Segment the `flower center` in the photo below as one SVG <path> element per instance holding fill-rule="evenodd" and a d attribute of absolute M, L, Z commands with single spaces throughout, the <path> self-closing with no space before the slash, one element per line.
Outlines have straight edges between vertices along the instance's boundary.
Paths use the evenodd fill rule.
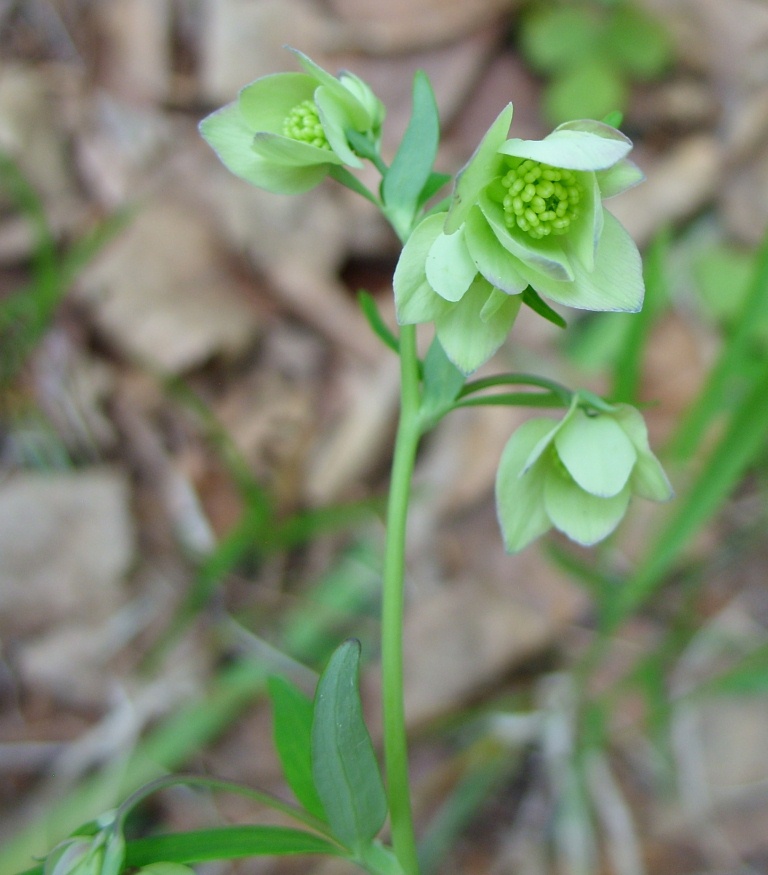
<path fill-rule="evenodd" d="M 585 191 L 573 171 L 554 167 L 528 159 L 513 167 L 501 178 L 500 183 L 506 191 L 502 201 L 507 226 L 511 228 L 515 225 L 535 239 L 540 239 L 551 234 L 557 235 L 564 234 L 580 213 L 579 204 Z"/>
<path fill-rule="evenodd" d="M 307 99 L 293 107 L 286 116 L 283 125 L 283 133 L 286 137 L 309 144 L 316 147 L 330 150 L 331 148 L 321 124 L 317 108 L 312 99 Z"/>

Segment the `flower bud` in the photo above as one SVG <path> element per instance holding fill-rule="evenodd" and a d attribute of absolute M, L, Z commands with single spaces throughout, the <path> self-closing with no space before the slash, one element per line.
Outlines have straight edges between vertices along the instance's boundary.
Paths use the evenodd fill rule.
<path fill-rule="evenodd" d="M 658 460 L 650 449 L 645 423 L 640 412 L 627 404 L 617 404 L 604 410 L 584 409 L 578 393 L 564 419 L 535 418 L 526 422 L 512 435 L 503 452 L 496 480 L 497 512 L 506 547 L 516 553 L 553 526 L 581 545 L 592 545 L 607 537 L 624 517 L 632 494 L 660 502 L 672 497 L 671 486 Z"/>

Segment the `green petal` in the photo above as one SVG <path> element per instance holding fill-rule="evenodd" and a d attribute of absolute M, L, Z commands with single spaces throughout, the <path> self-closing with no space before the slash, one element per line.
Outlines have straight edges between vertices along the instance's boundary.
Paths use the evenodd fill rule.
<path fill-rule="evenodd" d="M 561 238 L 551 236 L 535 240 L 517 228 L 510 230 L 506 225 L 502 205 L 491 199 L 486 193 L 482 193 L 478 202 L 480 208 L 499 243 L 523 264 L 538 272 L 546 275 L 555 281 L 566 281 L 574 278 L 573 268 L 561 242 Z"/>
<path fill-rule="evenodd" d="M 506 302 L 501 303 L 491 319 L 483 322 L 481 314 L 492 292 L 492 287 L 482 277 L 478 277 L 458 303 L 445 305 L 440 314 L 435 317 L 435 325 L 438 337 L 448 358 L 465 374 L 471 373 L 491 358 L 507 337 L 522 302 L 520 296 L 506 296 Z"/>
<path fill-rule="evenodd" d="M 321 164 L 327 165 L 332 164 L 339 165 L 343 163 L 341 158 L 331 150 L 322 148 L 281 135 L 267 132 L 259 132 L 254 134 L 251 148 L 259 156 L 269 161 L 291 167 L 297 167 Z"/>
<path fill-rule="evenodd" d="M 376 96 L 368 84 L 354 74 L 346 70 L 339 73 L 339 81 L 360 103 L 365 109 L 370 119 L 371 130 L 375 133 L 379 131 L 384 120 L 386 112 L 385 106 Z"/>
<path fill-rule="evenodd" d="M 638 457 L 630 482 L 633 493 L 650 500 L 666 501 L 672 498 L 674 493 L 671 485 L 659 461 L 650 449 L 647 428 L 641 413 L 631 406 L 621 404 L 613 415 L 635 447 Z"/>
<path fill-rule="evenodd" d="M 300 103 L 313 97 L 317 84 L 311 76 L 303 73 L 278 73 L 263 77 L 244 87 L 239 93 L 237 101 L 243 116 L 244 123 L 250 128 L 252 133 L 263 131 L 282 134 L 284 121 L 289 112 Z"/>
<path fill-rule="evenodd" d="M 510 296 L 509 294 L 497 288 L 493 288 L 481 310 L 479 316 L 482 322 L 488 322 L 504 307 L 508 304 Z M 518 312 L 522 302 L 522 298 L 520 298 L 517 308 Z"/>
<path fill-rule="evenodd" d="M 595 496 L 610 497 L 617 495 L 627 484 L 637 459 L 637 453 L 633 444 L 620 425 L 609 415 L 589 416 L 580 408 L 555 435 L 554 442 L 559 458 L 578 486 Z"/>
<path fill-rule="evenodd" d="M 507 551 L 514 552 L 521 550 L 552 527 L 543 504 L 544 466 L 525 469 L 525 463 L 532 449 L 551 428 L 552 420 L 537 418 L 526 422 L 515 431 L 506 445 L 499 464 L 496 480 L 496 506 L 499 523 Z"/>
<path fill-rule="evenodd" d="M 244 122 L 239 105 L 233 102 L 202 120 L 199 127 L 202 136 L 216 152 L 221 161 L 231 172 L 258 187 L 275 193 L 292 194 L 304 192 L 318 185 L 327 175 L 329 165 L 297 166 L 286 166 L 267 161 L 253 151 L 253 133 Z"/>
<path fill-rule="evenodd" d="M 316 85 L 322 86 L 327 89 L 344 110 L 348 118 L 348 125 L 356 130 L 364 132 L 370 129 L 371 119 L 366 109 L 350 90 L 346 88 L 338 79 L 326 71 L 307 56 L 298 50 L 289 47 L 289 50 L 295 54 L 306 71 L 315 81 Z"/>
<path fill-rule="evenodd" d="M 567 234 L 562 235 L 562 244 L 564 249 L 569 256 L 570 263 L 577 259 L 589 273 L 594 270 L 597 249 L 604 225 L 604 211 L 600 195 L 600 191 L 594 173 L 581 173 L 579 178 L 584 190 L 584 197 L 580 205 L 582 213 L 569 229 Z"/>
<path fill-rule="evenodd" d="M 461 299 L 471 285 L 478 271 L 465 242 L 462 228 L 450 235 L 441 232 L 434 241 L 428 252 L 425 264 L 426 276 L 431 286 L 441 297 L 450 302 L 455 302 Z"/>
<path fill-rule="evenodd" d="M 491 181 L 498 173 L 502 163 L 497 153 L 499 147 L 504 141 L 512 121 L 513 105 L 510 103 L 503 109 L 490 128 L 466 165 L 457 175 L 453 198 L 445 224 L 445 232 L 449 234 L 457 230 L 465 220 L 468 213 L 477 200 L 481 189 Z"/>
<path fill-rule="evenodd" d="M 508 294 L 519 294 L 529 285 L 516 268 L 517 258 L 501 245 L 478 207 L 469 212 L 464 228 L 464 234 L 467 246 L 477 269 L 487 279 L 490 284 Z"/>
<path fill-rule="evenodd" d="M 596 175 L 602 198 L 607 199 L 633 187 L 643 181 L 645 174 L 630 159 L 624 159 L 612 167 L 605 170 L 597 171 Z"/>
<path fill-rule="evenodd" d="M 575 276 L 573 282 L 557 282 L 543 272 L 537 272 L 526 263 L 521 263 L 520 272 L 536 291 L 554 301 L 574 308 L 598 311 L 638 312 L 642 306 L 644 291 L 641 260 L 636 246 L 626 231 L 612 215 L 605 210 L 603 231 L 597 251 L 594 271 L 590 273 L 577 260 L 573 262 Z"/>
<path fill-rule="evenodd" d="M 544 480 L 544 503 L 546 511 L 553 525 L 577 543 L 587 546 L 593 545 L 608 536 L 616 527 L 625 514 L 630 496 L 629 485 L 615 496 L 606 498 L 595 496 L 583 490 L 573 481 L 552 467 L 546 469 Z"/>
<path fill-rule="evenodd" d="M 345 164 L 357 168 L 362 167 L 362 163 L 350 148 L 344 131 L 350 126 L 348 113 L 326 86 L 319 86 L 315 92 L 314 98 L 326 137 L 333 151 L 341 160 Z"/>
<path fill-rule="evenodd" d="M 525 470 L 527 470 L 536 464 L 547 448 L 553 441 L 558 431 L 566 425 L 574 415 L 577 409 L 577 397 L 574 396 L 571 406 L 564 416 L 559 420 L 549 418 L 540 421 L 546 421 L 550 423 L 550 430 L 541 437 L 537 444 L 532 447 L 531 452 L 525 463 Z"/>
<path fill-rule="evenodd" d="M 557 167 L 574 170 L 591 171 L 602 170 L 612 166 L 625 157 L 633 147 L 631 141 L 614 128 L 599 122 L 589 121 L 579 121 L 562 124 L 541 141 L 532 141 L 517 139 L 510 139 L 500 146 L 498 151 L 504 154 L 522 158 L 528 158 Z"/>
<path fill-rule="evenodd" d="M 425 219 L 416 227 L 405 244 L 395 269 L 393 281 L 397 317 L 399 324 L 410 324 L 431 321 L 440 309 L 441 298 L 436 294 L 427 281 L 425 269 L 426 259 L 434 240 L 441 234 L 444 221 L 444 214 L 436 214 Z"/>

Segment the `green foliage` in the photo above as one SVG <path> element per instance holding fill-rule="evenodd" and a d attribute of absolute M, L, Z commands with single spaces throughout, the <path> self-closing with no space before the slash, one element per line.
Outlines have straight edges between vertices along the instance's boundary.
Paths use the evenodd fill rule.
<path fill-rule="evenodd" d="M 372 744 L 363 719 L 358 684 L 360 645 L 357 640 L 348 640 L 335 651 L 321 677 L 316 691 L 312 732 L 312 767 L 315 785 L 329 822 L 337 838 L 353 851 L 359 853 L 370 844 L 383 825 L 387 812 L 387 800 Z"/>
<path fill-rule="evenodd" d="M 322 837 L 297 829 L 273 826 L 230 826 L 198 831 L 192 831 L 171 835 L 160 835 L 132 841 L 127 844 L 125 866 L 130 867 L 142 867 L 160 861 L 186 864 L 221 859 L 235 859 L 260 855 L 338 854 L 338 848 Z"/>
<path fill-rule="evenodd" d="M 425 357 L 423 365 L 423 389 L 421 410 L 423 422 L 426 429 L 436 422 L 451 409 L 465 382 L 465 376 L 448 358 L 438 338 L 434 338 Z"/>
<path fill-rule="evenodd" d="M 34 242 L 31 266 L 32 279 L 28 285 L 4 296 L 0 306 L 0 387 L 7 385 L 16 377 L 28 358 L 51 325 L 61 301 L 78 274 L 86 265 L 125 225 L 132 213 L 128 210 L 118 211 L 68 247 L 65 251 L 60 252 L 42 200 L 11 157 L 0 150 L 0 186 L 9 196 L 12 204 L 25 218 L 32 229 Z"/>
<path fill-rule="evenodd" d="M 630 84 L 633 80 L 646 81 L 660 77 L 672 62 L 671 41 L 663 28 L 655 19 L 628 0 L 608 4 L 587 0 L 565 3 L 561 0 L 538 1 L 528 4 L 521 21 L 519 36 L 521 50 L 534 70 L 550 79 L 544 97 L 544 111 L 549 121 L 554 124 L 576 118 L 600 118 L 612 110 L 625 108 Z"/>
<path fill-rule="evenodd" d="M 273 737 L 285 778 L 298 800 L 308 812 L 321 819 L 325 819 L 324 809 L 316 790 L 312 774 L 311 751 L 312 724 L 314 714 L 313 701 L 294 685 L 281 677 L 273 676 L 269 681 L 269 692 L 273 708 L 274 726 Z"/>
<path fill-rule="evenodd" d="M 440 136 L 438 112 L 434 94 L 428 77 L 419 70 L 414 76 L 412 113 L 408 126 L 390 167 L 385 172 L 381 185 L 381 191 L 385 213 L 394 227 L 407 236 L 417 210 L 440 186 L 441 177 L 433 174 L 432 168 L 437 152 Z M 426 189 L 426 197 L 421 196 Z"/>

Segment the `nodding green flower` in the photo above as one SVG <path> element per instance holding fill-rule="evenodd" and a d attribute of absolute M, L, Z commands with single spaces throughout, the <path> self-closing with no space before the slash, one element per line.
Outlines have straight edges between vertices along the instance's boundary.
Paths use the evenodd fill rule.
<path fill-rule="evenodd" d="M 563 124 L 541 141 L 506 139 L 513 113 L 511 103 L 498 116 L 469 162 L 458 175 L 448 213 L 427 217 L 406 243 L 394 278 L 397 310 L 400 323 L 435 322 L 442 342 L 446 333 L 440 326 L 471 291 L 476 299 L 469 309 L 483 324 L 466 325 L 460 337 L 455 329 L 444 348 L 457 366 L 468 372 L 485 362 L 499 346 L 519 307 L 519 294 L 528 287 L 558 303 L 581 309 L 635 311 L 641 308 L 644 291 L 640 258 L 636 245 L 616 219 L 604 209 L 602 201 L 640 182 L 643 174 L 626 157 L 633 145 L 620 131 L 597 121 L 576 121 Z"/>
<path fill-rule="evenodd" d="M 287 194 L 307 191 L 321 182 L 334 166 L 361 167 L 361 162 L 348 143 L 347 130 L 354 130 L 378 144 L 385 109 L 366 83 L 351 73 L 343 72 L 336 79 L 300 52 L 293 49 L 305 72 L 278 73 L 260 78 L 241 90 L 236 101 L 211 114 L 200 123 L 200 132 L 230 171 L 264 190 Z"/>
<path fill-rule="evenodd" d="M 563 419 L 535 418 L 526 422 L 512 435 L 503 452 L 496 481 L 497 513 L 507 549 L 516 553 L 553 526 L 581 545 L 592 545 L 608 536 L 622 519 L 633 494 L 656 501 L 665 501 L 672 497 L 671 486 L 658 460 L 649 447 L 647 431 L 642 415 L 630 405 L 619 404 L 597 412 L 583 410 L 578 394 Z"/>

